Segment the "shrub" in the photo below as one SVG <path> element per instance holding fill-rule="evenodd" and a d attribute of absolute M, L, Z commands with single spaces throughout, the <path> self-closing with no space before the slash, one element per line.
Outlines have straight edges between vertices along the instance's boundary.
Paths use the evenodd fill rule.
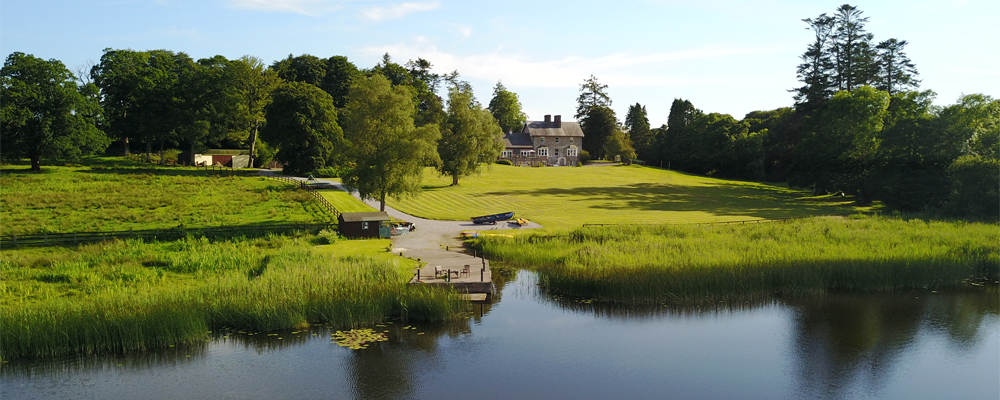
<path fill-rule="evenodd" d="M 959 158 L 949 166 L 948 171 L 951 178 L 952 188 L 947 209 L 950 213 L 961 216 L 994 220 L 1000 219 L 1000 210 L 998 206 L 1000 202 L 1000 184 L 997 173 L 1000 168 L 1000 160 L 983 158 L 978 156 L 964 156 Z"/>
<path fill-rule="evenodd" d="M 579 161 L 582 163 L 586 163 L 592 160 L 591 156 L 589 152 L 585 150 L 580 150 L 579 155 Z"/>
<path fill-rule="evenodd" d="M 513 165 L 511 161 L 506 159 L 498 159 L 496 162 L 496 164 L 502 165 L 506 165 L 510 166 Z"/>
<path fill-rule="evenodd" d="M 324 167 L 316 170 L 312 175 L 318 178 L 336 178 L 341 176 L 343 172 L 340 168 L 334 167 Z"/>

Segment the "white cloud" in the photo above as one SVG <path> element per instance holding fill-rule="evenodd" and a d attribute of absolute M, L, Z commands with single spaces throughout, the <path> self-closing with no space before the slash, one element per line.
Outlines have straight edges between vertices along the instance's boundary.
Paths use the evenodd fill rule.
<path fill-rule="evenodd" d="M 679 61 L 709 59 L 775 53 L 773 49 L 712 47 L 672 52 L 645 54 L 619 53 L 593 58 L 571 56 L 558 59 L 532 59 L 522 54 L 502 52 L 502 47 L 487 53 L 462 55 L 442 51 L 422 37 L 417 37 L 414 43 L 370 47 L 362 49 L 365 54 L 378 57 L 387 52 L 396 59 L 406 60 L 421 57 L 433 62 L 436 70 L 445 71 L 458 70 L 463 77 L 491 81 L 502 80 L 506 85 L 519 87 L 560 88 L 575 87 L 592 74 L 598 76 L 601 81 L 613 86 L 629 87 L 675 85 L 685 85 L 722 81 L 728 78 L 696 78 L 681 76 L 667 76 L 659 71 L 646 71 L 652 68 L 659 69 Z"/>
<path fill-rule="evenodd" d="M 470 25 L 459 25 L 458 28 L 460 33 L 464 38 L 468 39 L 472 34 L 472 28 L 474 28 Z"/>
<path fill-rule="evenodd" d="M 373 21 L 378 22 L 401 18 L 409 14 L 422 11 L 429 11 L 439 8 L 441 4 L 438 0 L 431 2 L 409 3 L 398 4 L 387 7 L 373 7 L 362 11 L 362 14 L 367 18 Z"/>
<path fill-rule="evenodd" d="M 228 0 L 233 7 L 239 8 L 257 10 L 296 13 L 310 16 L 314 16 L 337 9 L 341 6 L 342 0 Z"/>

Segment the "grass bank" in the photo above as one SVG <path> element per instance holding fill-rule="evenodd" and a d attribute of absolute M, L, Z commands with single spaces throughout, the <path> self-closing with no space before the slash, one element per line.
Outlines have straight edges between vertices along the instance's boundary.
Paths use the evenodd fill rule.
<path fill-rule="evenodd" d="M 742 298 L 749 299 L 781 295 L 819 295 L 832 292 L 894 292 L 921 288 L 944 289 L 996 284 L 1000 273 L 1000 231 L 995 224 L 906 220 L 883 217 L 817 217 L 783 222 L 729 224 L 585 227 L 550 235 L 491 236 L 473 240 L 473 245 L 497 260 L 538 271 L 543 285 L 560 294 L 628 302 L 652 302 Z"/>
<path fill-rule="evenodd" d="M 480 175 L 463 178 L 458 186 L 451 186 L 451 178 L 439 176 L 433 169 L 425 170 L 423 192 L 413 198 L 388 201 L 391 207 L 415 216 L 443 220 L 467 220 L 472 216 L 510 211 L 550 228 L 564 229 L 578 227 L 586 223 L 694 223 L 779 218 L 852 213 L 870 211 L 871 207 L 856 207 L 851 197 L 817 196 L 781 185 L 718 179 L 653 168 L 635 166 L 532 168 L 494 165 Z"/>
<path fill-rule="evenodd" d="M 371 324 L 389 319 L 437 320 L 450 318 L 467 307 L 451 292 L 407 285 L 414 264 L 384 252 L 389 240 L 340 241 L 333 245 L 315 246 L 309 242 L 316 237 L 272 237 L 252 240 L 216 242 L 192 238 L 170 243 L 111 242 L 55 251 L 22 250 L 4 251 L 0 266 L 0 351 L 2 359 L 134 351 L 180 345 L 207 340 L 209 331 L 219 326 L 260 331 L 301 327 L 321 322 L 346 327 Z"/>
<path fill-rule="evenodd" d="M 190 228 L 268 223 L 320 222 L 333 219 L 309 194 L 283 183 L 258 177 L 220 175 L 216 172 L 189 168 L 127 165 L 115 166 L 99 164 L 89 166 L 45 167 L 41 173 L 30 173 L 20 166 L 4 166 L 0 171 L 0 218 L 3 222 L 0 235 L 17 235 L 43 233 L 164 229 L 182 226 Z"/>

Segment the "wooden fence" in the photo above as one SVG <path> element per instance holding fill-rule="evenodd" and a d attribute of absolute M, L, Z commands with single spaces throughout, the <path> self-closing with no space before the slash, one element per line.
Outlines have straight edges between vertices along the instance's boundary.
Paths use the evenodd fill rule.
<path fill-rule="evenodd" d="M 339 218 L 340 212 L 336 209 L 332 203 L 331 203 L 305 181 L 295 179 L 283 176 L 275 175 L 271 173 L 261 173 L 260 176 L 281 181 L 295 185 L 304 190 L 317 200 L 326 210 L 332 214 L 334 219 Z"/>
<path fill-rule="evenodd" d="M 194 228 L 187 228 L 179 227 L 164 229 L 117 231 L 95 232 L 49 233 L 26 235 L 10 235 L 0 236 L 0 248 L 50 246 L 89 243 L 120 239 L 135 239 L 164 241 L 181 239 L 189 235 L 210 238 L 249 237 L 259 237 L 271 234 L 286 234 L 298 232 L 309 232 L 314 233 L 324 229 L 335 229 L 336 225 L 332 223 L 295 223 L 289 224 L 240 225 Z"/>

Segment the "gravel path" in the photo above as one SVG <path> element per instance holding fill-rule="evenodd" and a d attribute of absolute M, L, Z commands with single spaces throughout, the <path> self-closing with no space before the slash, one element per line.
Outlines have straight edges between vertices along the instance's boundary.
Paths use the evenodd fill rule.
<path fill-rule="evenodd" d="M 413 223 L 417 229 L 406 234 L 392 237 L 394 252 L 399 251 L 425 250 L 446 248 L 446 246 L 455 247 L 463 246 L 459 237 L 461 232 L 467 230 L 474 230 L 482 232 L 521 229 L 529 229 L 542 228 L 539 224 L 532 222 L 522 227 L 512 223 L 499 222 L 495 225 L 480 225 L 474 224 L 470 221 L 446 221 L 425 219 L 407 214 L 387 206 L 384 211 L 393 218 Z M 328 183 L 341 190 L 348 191 L 341 182 L 323 179 L 316 179 L 317 182 Z M 363 201 L 378 211 L 379 203 L 375 201 Z M 356 198 L 361 200 L 357 192 L 350 193 Z M 294 177 L 295 179 L 306 180 L 305 178 Z M 507 210 L 498 210 L 502 212 Z"/>

